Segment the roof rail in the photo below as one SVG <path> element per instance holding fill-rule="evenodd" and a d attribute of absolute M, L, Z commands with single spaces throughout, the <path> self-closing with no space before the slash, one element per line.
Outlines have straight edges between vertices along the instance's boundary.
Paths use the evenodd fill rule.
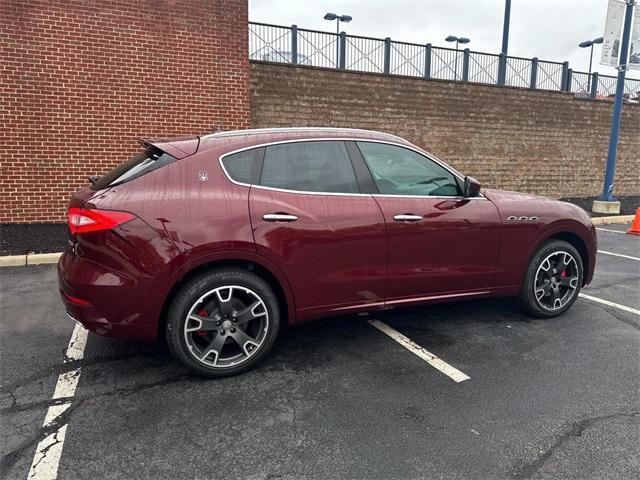
<path fill-rule="evenodd" d="M 277 128 L 264 128 L 256 129 L 234 130 L 218 132 L 202 136 L 202 138 L 216 138 L 251 135 L 286 133 L 324 131 L 336 131 L 352 133 L 364 133 L 369 134 L 382 135 L 399 140 L 406 141 L 403 139 L 393 134 L 371 130 L 350 128 L 328 127 L 279 127 Z"/>

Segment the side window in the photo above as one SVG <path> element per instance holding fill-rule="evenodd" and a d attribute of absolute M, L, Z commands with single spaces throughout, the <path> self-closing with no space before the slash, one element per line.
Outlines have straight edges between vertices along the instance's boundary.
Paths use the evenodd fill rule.
<path fill-rule="evenodd" d="M 338 193 L 359 193 L 354 171 L 344 142 L 340 141 L 303 141 L 305 142 L 288 143 L 269 146 L 266 149 L 260 184 L 264 186 L 291 190 Z"/>
<path fill-rule="evenodd" d="M 373 176 L 380 193 L 385 194 L 427 196 L 455 196 L 459 195 L 457 183 L 453 174 L 432 160 L 411 150 L 398 146 L 369 142 L 356 142 Z"/>
<path fill-rule="evenodd" d="M 249 184 L 254 184 L 258 183 L 262 158 L 264 152 L 264 148 L 256 148 L 226 156 L 222 160 L 224 167 L 231 179 L 237 182 Z"/>

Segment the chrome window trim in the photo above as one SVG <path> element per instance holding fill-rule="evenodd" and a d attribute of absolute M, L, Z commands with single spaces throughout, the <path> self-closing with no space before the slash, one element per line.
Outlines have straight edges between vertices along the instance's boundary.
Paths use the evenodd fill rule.
<path fill-rule="evenodd" d="M 341 141 L 368 142 L 385 144 L 408 149 L 415 152 L 439 165 L 461 181 L 465 181 L 463 177 L 453 170 L 446 164 L 440 160 L 412 146 L 400 143 L 376 139 L 372 139 L 353 137 L 321 137 L 317 138 L 312 138 L 281 140 L 263 143 L 241 148 L 227 152 L 219 156 L 218 160 L 219 164 L 228 180 L 232 183 L 239 186 L 296 194 L 331 196 L 347 196 L 360 197 L 364 196 L 381 197 L 404 198 L 447 199 L 480 200 L 487 200 L 485 196 L 481 193 L 476 197 L 449 196 L 409 195 L 369 193 L 351 193 L 321 192 L 285 189 L 254 184 L 249 184 L 236 181 L 230 176 L 223 163 L 224 158 L 231 155 L 245 151 L 274 145 L 315 141 Z M 307 131 L 310 129 L 300 129 L 300 131 Z"/>

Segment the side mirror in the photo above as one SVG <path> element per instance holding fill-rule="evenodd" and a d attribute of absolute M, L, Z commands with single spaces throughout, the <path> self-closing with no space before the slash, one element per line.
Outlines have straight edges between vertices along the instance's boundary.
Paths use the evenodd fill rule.
<path fill-rule="evenodd" d="M 472 177 L 466 176 L 464 180 L 463 189 L 462 195 L 466 198 L 471 197 L 475 197 L 479 195 L 481 188 L 481 184 L 477 180 Z"/>

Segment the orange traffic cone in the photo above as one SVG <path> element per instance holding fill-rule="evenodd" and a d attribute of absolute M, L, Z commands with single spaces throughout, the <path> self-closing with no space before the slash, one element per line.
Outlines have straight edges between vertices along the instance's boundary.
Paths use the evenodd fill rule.
<path fill-rule="evenodd" d="M 627 232 L 629 234 L 636 235 L 640 235 L 640 208 L 637 208 L 634 220 L 631 227 Z"/>

